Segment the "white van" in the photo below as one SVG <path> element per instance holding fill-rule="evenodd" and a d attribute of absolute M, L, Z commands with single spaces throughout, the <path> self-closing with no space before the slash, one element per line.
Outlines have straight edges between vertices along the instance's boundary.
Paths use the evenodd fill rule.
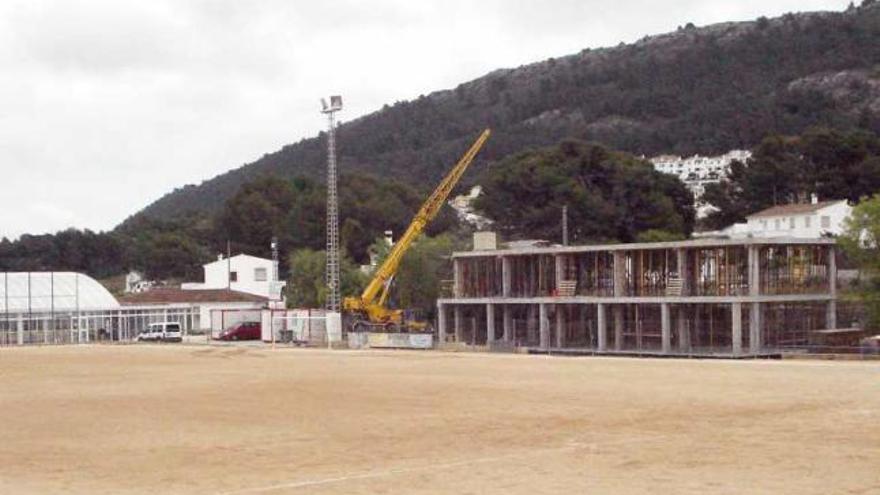
<path fill-rule="evenodd" d="M 180 323 L 176 322 L 149 323 L 148 327 L 140 332 L 137 338 L 138 341 L 153 341 L 178 342 L 182 342 L 182 335 Z"/>

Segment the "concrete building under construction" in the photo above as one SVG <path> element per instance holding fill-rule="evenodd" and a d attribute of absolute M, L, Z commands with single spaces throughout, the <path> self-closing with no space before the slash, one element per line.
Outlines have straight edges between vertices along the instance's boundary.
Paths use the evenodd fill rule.
<path fill-rule="evenodd" d="M 704 355 L 728 357 L 758 357 L 776 353 L 783 349 L 808 344 L 812 331 L 837 328 L 837 304 L 835 246 L 833 239 L 707 239 L 672 242 L 582 246 L 513 247 L 453 253 L 454 277 L 451 297 L 438 300 L 438 322 L 440 344 L 460 343 L 505 349 L 522 348 L 537 352 L 680 355 Z"/>

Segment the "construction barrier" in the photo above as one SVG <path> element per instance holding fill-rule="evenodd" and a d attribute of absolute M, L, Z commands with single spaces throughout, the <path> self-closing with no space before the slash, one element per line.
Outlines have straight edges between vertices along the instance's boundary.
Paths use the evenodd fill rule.
<path fill-rule="evenodd" d="M 433 334 L 427 334 L 391 333 L 369 333 L 367 340 L 369 348 L 391 348 L 414 349 L 429 349 L 433 348 Z M 350 340 L 352 334 L 348 334 Z"/>

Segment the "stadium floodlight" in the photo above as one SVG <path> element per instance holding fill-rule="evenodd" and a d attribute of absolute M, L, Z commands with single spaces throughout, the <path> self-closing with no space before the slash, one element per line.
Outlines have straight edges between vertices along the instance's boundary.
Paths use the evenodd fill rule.
<path fill-rule="evenodd" d="M 338 95 L 330 96 L 329 106 L 325 98 L 321 98 L 322 112 L 328 116 L 328 154 L 327 177 L 327 248 L 326 275 L 327 293 L 326 308 L 331 312 L 340 312 L 340 265 L 339 242 L 338 209 L 337 174 L 336 151 L 336 130 L 335 113 L 342 109 L 342 97 Z"/>
<path fill-rule="evenodd" d="M 332 113 L 341 110 L 343 106 L 342 97 L 338 95 L 330 96 L 330 102 L 328 106 L 327 100 L 323 98 L 321 99 L 322 109 L 322 113 Z"/>

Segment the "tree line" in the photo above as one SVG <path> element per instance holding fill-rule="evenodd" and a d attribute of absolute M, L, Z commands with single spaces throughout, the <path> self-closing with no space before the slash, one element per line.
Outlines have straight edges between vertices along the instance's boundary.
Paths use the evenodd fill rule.
<path fill-rule="evenodd" d="M 326 199 L 324 186 L 307 178 L 298 177 L 292 180 L 267 176 L 258 178 L 241 186 L 216 215 L 190 213 L 166 220 L 135 215 L 112 231 L 98 233 L 86 230 L 71 229 L 53 234 L 21 236 L 18 240 L 0 239 L 0 271 L 26 271 L 75 270 L 100 278 L 137 270 L 154 279 L 192 279 L 201 277 L 201 265 L 230 248 L 233 253 L 244 253 L 270 258 L 272 237 L 279 241 L 282 269 L 287 272 L 287 253 L 300 249 L 321 250 L 325 244 L 325 226 Z M 422 193 L 405 184 L 364 174 L 348 174 L 340 177 L 340 233 L 344 249 L 357 264 L 367 262 L 367 247 L 386 230 L 402 233 L 423 199 Z M 455 224 L 455 214 L 446 208 L 429 228 L 429 234 L 447 231 Z"/>

